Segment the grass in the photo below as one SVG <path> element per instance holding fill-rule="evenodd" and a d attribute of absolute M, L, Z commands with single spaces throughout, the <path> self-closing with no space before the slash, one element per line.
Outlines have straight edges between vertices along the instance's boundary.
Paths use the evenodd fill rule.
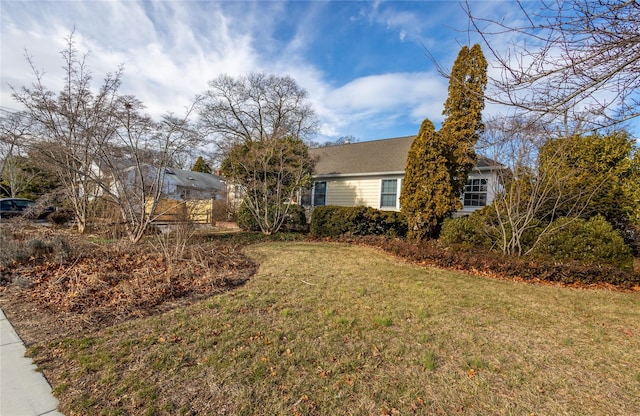
<path fill-rule="evenodd" d="M 261 265 L 257 274 L 244 286 L 193 305 L 80 336 L 33 347 L 31 351 L 42 368 L 50 370 L 52 384 L 65 414 L 194 414 L 273 415 L 277 414 L 350 415 L 406 414 L 577 415 L 640 415 L 640 294 L 559 288 L 503 281 L 405 264 L 373 249 L 329 243 L 271 242 L 250 246 L 247 251 Z"/>

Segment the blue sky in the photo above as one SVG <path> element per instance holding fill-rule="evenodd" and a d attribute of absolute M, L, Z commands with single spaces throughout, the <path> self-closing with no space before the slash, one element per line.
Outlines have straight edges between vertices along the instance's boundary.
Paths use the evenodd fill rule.
<path fill-rule="evenodd" d="M 79 49 L 90 53 L 88 62 L 98 82 L 105 73 L 124 63 L 124 83 L 120 92 L 134 95 L 143 100 L 152 116 L 168 111 L 180 112 L 194 96 L 207 88 L 207 81 L 223 73 L 235 75 L 257 72 L 289 74 L 307 91 L 321 122 L 320 141 L 351 135 L 360 141 L 415 134 L 425 116 L 439 123 L 448 83 L 436 71 L 425 52 L 425 46 L 446 66 L 450 67 L 462 44 L 468 43 L 466 19 L 459 2 L 453 1 L 354 2 L 302 1 L 284 2 L 262 1 L 199 2 L 193 1 L 1 1 L 1 104 L 3 108 L 16 109 L 9 86 L 27 85 L 34 79 L 24 58 L 25 48 L 38 68 L 46 71 L 46 82 L 54 89 L 62 81 L 60 52 L 64 47 L 64 39 L 75 26 Z"/>
<path fill-rule="evenodd" d="M 78 49 L 89 52 L 88 63 L 97 81 L 123 63 L 125 79 L 120 93 L 135 95 L 145 103 L 150 114 L 157 116 L 168 111 L 179 113 L 190 103 L 195 95 L 206 90 L 208 81 L 224 73 L 235 76 L 252 72 L 261 72 L 291 75 L 309 94 L 309 98 L 320 119 L 321 127 L 317 140 L 322 142 L 350 134 L 360 141 L 416 134 L 423 119 L 428 117 L 438 125 L 442 120 L 442 107 L 447 95 L 447 81 L 439 75 L 425 52 L 426 47 L 444 67 L 450 68 L 461 46 L 476 41 L 467 34 L 467 20 L 459 1 L 226 1 L 146 1 L 124 0 L 96 1 L 20 1 L 2 0 L 0 4 L 1 66 L 0 104 L 3 109 L 17 109 L 9 85 L 16 87 L 31 84 L 33 76 L 24 58 L 25 50 L 32 56 L 37 68 L 46 71 L 45 83 L 56 90 L 62 81 L 60 52 L 65 46 L 65 38 L 75 26 Z M 508 17 L 516 4 L 508 1 L 473 1 L 474 10 L 495 18 Z M 488 104 L 485 115 L 498 112 Z"/>

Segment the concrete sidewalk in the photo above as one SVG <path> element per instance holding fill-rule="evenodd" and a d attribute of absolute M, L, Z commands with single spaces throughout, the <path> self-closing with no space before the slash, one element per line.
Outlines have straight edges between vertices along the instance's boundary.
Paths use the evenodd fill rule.
<path fill-rule="evenodd" d="M 57 410 L 58 400 L 54 398 L 51 392 L 51 388 L 42 373 L 36 371 L 36 367 L 30 359 L 24 357 L 26 349 L 23 343 L 0 308 L 0 416 L 63 416 Z"/>

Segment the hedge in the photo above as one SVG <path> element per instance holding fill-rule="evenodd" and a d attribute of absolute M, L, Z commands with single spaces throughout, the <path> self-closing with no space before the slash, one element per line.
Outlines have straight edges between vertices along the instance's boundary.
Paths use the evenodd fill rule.
<path fill-rule="evenodd" d="M 311 218 L 310 230 L 312 235 L 316 237 L 336 237 L 344 235 L 357 235 L 361 236 L 372 235 L 377 235 L 389 237 L 405 237 L 407 233 L 407 223 L 405 218 L 400 212 L 390 211 L 382 211 L 369 207 L 360 206 L 356 207 L 328 206 L 321 206 L 314 209 Z"/>
<path fill-rule="evenodd" d="M 585 263 L 596 264 L 609 264 L 620 268 L 633 269 L 633 258 L 630 247 L 626 245 L 622 235 L 609 224 L 604 217 L 598 215 L 587 220 L 579 219 L 559 218 L 551 224 L 559 230 L 554 233 L 550 233 L 542 237 L 534 252 L 541 255 L 552 257 L 559 261 L 577 260 Z"/>
<path fill-rule="evenodd" d="M 392 239 L 370 236 L 345 238 L 339 240 L 380 248 L 392 254 L 412 262 L 440 267 L 495 275 L 506 278 L 515 278 L 534 281 L 538 280 L 566 284 L 598 285 L 603 283 L 617 286 L 626 289 L 640 287 L 640 273 L 604 264 L 586 264 L 581 262 L 573 261 L 562 263 L 552 260 L 537 259 L 529 257 L 517 257 L 495 252 L 481 250 L 473 251 L 457 250 L 446 247 L 433 240 L 427 241 L 417 245 L 400 239 Z"/>

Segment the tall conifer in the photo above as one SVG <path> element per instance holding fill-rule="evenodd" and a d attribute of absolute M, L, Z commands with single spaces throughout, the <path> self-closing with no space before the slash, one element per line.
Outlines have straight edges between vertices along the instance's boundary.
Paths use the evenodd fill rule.
<path fill-rule="evenodd" d="M 481 113 L 484 107 L 484 92 L 487 81 L 487 63 L 479 45 L 475 44 L 471 49 L 466 46 L 462 48 L 454 64 L 450 78 L 448 94 L 443 113 L 445 117 L 441 130 L 436 133 L 432 121 L 425 119 L 408 155 L 400 201 L 402 209 L 409 223 L 409 238 L 418 240 L 437 237 L 441 223 L 448 216 L 461 207 L 460 198 L 464 189 L 466 179 L 476 161 L 474 147 L 483 128 Z"/>
<path fill-rule="evenodd" d="M 408 220 L 408 238 L 418 240 L 432 237 L 436 234 L 440 219 L 449 213 L 454 202 L 451 198 L 452 193 L 449 173 L 447 169 L 445 156 L 446 150 L 438 142 L 434 124 L 428 119 L 424 119 L 419 132 L 413 142 L 408 154 L 407 161 L 400 199 L 402 210 Z"/>
<path fill-rule="evenodd" d="M 464 46 L 461 50 L 454 64 L 450 78 L 448 92 L 448 97 L 445 103 L 443 113 L 445 119 L 438 134 L 439 141 L 449 149 L 447 157 L 447 166 L 451 179 L 453 193 L 458 198 L 462 195 L 467 178 L 476 162 L 475 146 L 480 135 L 484 129 L 481 112 L 484 108 L 484 93 L 487 82 L 487 62 L 482 52 L 480 45 L 476 44 L 471 48 Z M 452 207 L 452 212 L 459 208 L 459 203 Z"/>

